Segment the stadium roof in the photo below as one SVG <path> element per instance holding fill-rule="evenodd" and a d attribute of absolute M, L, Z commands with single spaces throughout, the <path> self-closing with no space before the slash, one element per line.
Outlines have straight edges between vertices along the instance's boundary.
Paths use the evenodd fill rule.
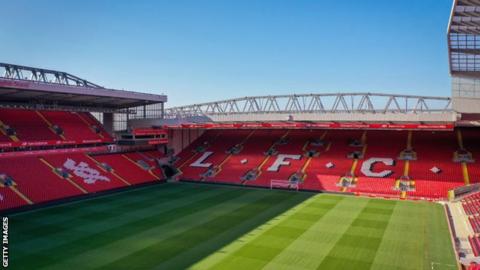
<path fill-rule="evenodd" d="M 105 88 L 65 72 L 16 65 L 3 63 L 0 63 L 0 106 L 9 107 L 37 107 L 41 106 L 44 108 L 87 108 L 91 111 L 117 111 L 123 109 L 139 106 L 166 102 L 168 98 L 164 95 L 159 95 L 112 89 Z"/>
<path fill-rule="evenodd" d="M 458 75 L 480 77 L 480 0 L 454 0 L 448 28 L 448 43 L 449 55 L 450 73 L 453 75 Z"/>
<path fill-rule="evenodd" d="M 254 96 L 203 103 L 165 109 L 165 119 L 159 122 L 142 119 L 131 121 L 130 125 L 147 126 L 157 126 L 162 124 L 203 123 L 257 122 L 292 121 L 325 122 L 380 122 L 403 123 L 407 122 L 424 123 L 453 123 L 460 117 L 451 108 L 451 97 L 438 97 L 373 93 L 312 93 L 308 94 L 274 95 L 270 96 Z"/>

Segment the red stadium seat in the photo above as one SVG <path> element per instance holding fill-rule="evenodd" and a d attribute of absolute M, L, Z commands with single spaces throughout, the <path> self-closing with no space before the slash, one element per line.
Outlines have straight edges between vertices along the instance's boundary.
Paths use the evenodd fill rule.
<path fill-rule="evenodd" d="M 47 123 L 36 111 L 32 110 L 10 109 L 0 109 L 0 119 L 5 125 L 9 126 L 16 130 L 16 135 L 20 141 L 30 141 L 53 140 L 62 140 L 62 138 L 56 134 L 53 130 L 50 129 Z"/>
<path fill-rule="evenodd" d="M 141 168 L 139 164 L 137 164 L 126 156 L 121 154 L 110 154 L 106 155 L 97 155 L 92 157 L 100 163 L 105 163 L 111 166 L 119 176 L 125 179 L 128 179 L 129 183 L 136 184 L 159 180 L 158 176 L 154 175 L 148 170 Z"/>
<path fill-rule="evenodd" d="M 99 173 L 102 176 L 109 180 L 101 181 L 96 181 L 93 183 L 87 183 L 86 178 L 81 175 L 82 174 L 77 175 L 70 170 L 69 172 L 72 177 L 73 181 L 84 189 L 89 192 L 94 192 L 123 187 L 127 186 L 127 184 L 116 176 L 109 172 L 103 169 L 93 160 L 89 156 L 85 154 L 79 153 L 75 153 L 71 154 L 49 155 L 44 157 L 46 161 L 50 163 L 53 167 L 58 168 L 64 168 L 64 165 L 69 159 L 74 161 L 77 165 L 82 162 L 88 165 L 88 167 Z M 88 175 L 92 172 L 87 172 Z"/>
<path fill-rule="evenodd" d="M 396 181 L 406 173 L 412 187 L 404 192 L 406 197 L 436 199 L 445 199 L 449 190 L 464 185 L 464 179 L 461 164 L 453 162 L 453 154 L 458 148 L 455 132 L 413 132 L 411 146 L 416 153 L 418 159 L 409 161 L 408 170 L 404 161 L 398 159 L 401 152 L 407 148 L 408 131 L 367 131 L 365 139 L 366 146 L 365 156 L 359 159 L 354 172 L 357 181 L 353 185 L 343 189 L 338 186 L 340 178 L 351 171 L 354 159 L 348 158 L 349 153 L 362 150 L 362 147 L 351 146 L 350 142 L 354 140 L 361 141 L 363 130 L 330 130 L 326 131 L 293 130 L 289 132 L 287 143 L 275 146 L 279 154 L 293 154 L 302 156 L 300 160 L 289 160 L 289 166 L 280 166 L 278 172 L 270 172 L 266 169 L 275 162 L 276 155 L 266 158 L 265 153 L 273 143 L 285 134 L 287 130 L 257 130 L 243 144 L 239 154 L 229 155 L 224 152 L 233 145 L 238 144 L 249 130 L 230 130 L 217 133 L 208 130 L 198 140 L 177 155 L 185 162 L 182 167 L 183 179 L 201 181 L 201 174 L 206 172 L 207 168 L 190 167 L 192 163 L 202 155 L 193 153 L 193 150 L 205 141 L 210 142 L 206 151 L 214 152 L 204 162 L 222 166 L 214 176 L 202 180 L 237 184 L 242 184 L 241 178 L 249 171 L 256 168 L 265 161 L 257 179 L 242 182 L 247 185 L 269 187 L 271 180 L 288 180 L 291 175 L 298 172 L 305 166 L 305 178 L 299 189 L 337 191 L 343 190 L 363 194 L 369 194 L 392 197 L 400 197 L 401 191 L 395 189 Z M 371 170 L 376 172 L 391 171 L 385 178 L 373 177 L 363 174 L 361 167 L 364 162 L 374 158 L 392 159 L 392 164 L 375 163 Z M 319 155 L 310 158 L 308 165 L 303 148 L 309 139 L 322 138 L 325 144 L 317 147 Z M 441 173 L 431 172 L 432 167 L 440 167 Z M 471 165 L 468 170 L 476 172 L 478 166 Z M 331 167 L 325 166 L 330 163 Z"/>
<path fill-rule="evenodd" d="M 72 112 L 54 111 L 41 111 L 40 113 L 53 125 L 57 125 L 62 128 L 64 133 L 64 137 L 68 140 L 90 140 L 101 139 L 101 137 L 92 130 L 91 126 L 82 120 L 77 113 Z"/>
<path fill-rule="evenodd" d="M 11 177 L 16 184 L 17 189 L 21 192 L 34 203 L 42 202 L 82 194 L 82 191 L 64 179 L 55 174 L 52 170 L 37 157 L 17 157 L 15 158 L 2 158 L 0 164 L 0 174 L 5 174 Z"/>

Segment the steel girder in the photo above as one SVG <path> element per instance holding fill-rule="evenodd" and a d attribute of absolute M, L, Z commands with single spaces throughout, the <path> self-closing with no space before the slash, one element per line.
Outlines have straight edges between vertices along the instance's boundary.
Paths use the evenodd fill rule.
<path fill-rule="evenodd" d="M 8 79 L 21 80 L 26 80 L 45 83 L 51 83 L 55 84 L 75 86 L 79 87 L 98 88 L 104 88 L 100 86 L 65 72 L 58 71 L 18 65 L 4 63 L 0 63 L 0 77 Z"/>
<path fill-rule="evenodd" d="M 368 93 L 334 93 L 330 94 L 314 94 L 262 96 L 255 96 L 189 105 L 169 108 L 165 110 L 165 117 L 170 119 L 192 117 L 196 116 L 217 115 L 254 114 L 277 113 L 287 113 L 291 114 L 300 113 L 397 113 L 401 114 L 412 113 L 428 113 L 451 112 L 451 99 L 448 97 L 437 97 L 406 95 L 399 95 Z"/>

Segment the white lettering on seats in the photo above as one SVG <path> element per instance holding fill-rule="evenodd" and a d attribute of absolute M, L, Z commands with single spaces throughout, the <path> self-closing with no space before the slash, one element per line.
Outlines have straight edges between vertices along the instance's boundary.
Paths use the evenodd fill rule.
<path fill-rule="evenodd" d="M 100 172 L 92 168 L 90 168 L 88 164 L 84 162 L 80 162 L 77 165 L 75 161 L 69 158 L 70 159 L 67 159 L 63 165 L 65 168 L 72 171 L 74 175 L 79 176 L 77 177 L 83 178 L 84 182 L 88 184 L 93 184 L 97 181 L 105 181 L 109 182 L 111 180 L 110 179 L 104 176 L 100 175 Z"/>
<path fill-rule="evenodd" d="M 301 159 L 301 155 L 293 155 L 283 154 L 279 154 L 276 159 L 274 163 L 267 169 L 267 171 L 274 172 L 278 171 L 280 167 L 280 166 L 284 165 L 286 166 L 290 165 L 290 161 L 285 160 L 288 159 L 299 160 Z"/>
<path fill-rule="evenodd" d="M 366 176 L 371 177 L 376 177 L 383 178 L 388 176 L 392 174 L 394 172 L 391 170 L 384 170 L 380 172 L 373 172 L 372 169 L 375 163 L 381 162 L 382 163 L 388 166 L 393 166 L 395 161 L 391 158 L 377 158 L 373 157 L 368 159 L 364 161 L 361 168 L 361 172 Z"/>
<path fill-rule="evenodd" d="M 210 167 L 213 164 L 211 163 L 203 163 L 205 160 L 213 154 L 213 152 L 207 152 L 209 151 L 205 152 L 204 151 L 203 155 L 194 162 L 190 164 L 191 167 L 195 167 L 206 168 Z"/>

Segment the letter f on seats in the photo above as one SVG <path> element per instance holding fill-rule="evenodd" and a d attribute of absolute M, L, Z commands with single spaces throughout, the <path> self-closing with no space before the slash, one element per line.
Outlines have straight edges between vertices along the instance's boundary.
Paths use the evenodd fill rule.
<path fill-rule="evenodd" d="M 286 166 L 290 165 L 290 161 L 287 161 L 287 159 L 300 160 L 301 156 L 302 155 L 293 155 L 279 154 L 277 157 L 277 158 L 273 164 L 266 170 L 272 172 L 276 172 L 279 170 L 280 166 Z"/>

